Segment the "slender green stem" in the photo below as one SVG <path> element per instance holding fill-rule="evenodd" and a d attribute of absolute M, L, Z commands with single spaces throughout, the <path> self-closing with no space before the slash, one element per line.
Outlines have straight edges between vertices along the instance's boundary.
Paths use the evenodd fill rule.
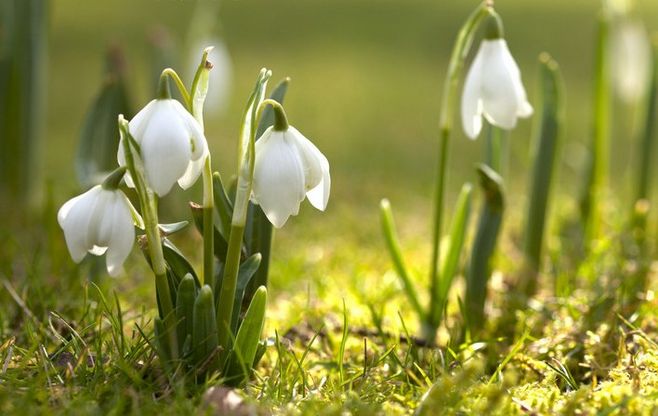
<path fill-rule="evenodd" d="M 439 268 L 440 256 L 440 241 L 442 229 L 445 184 L 446 180 L 447 157 L 458 88 L 461 73 L 476 30 L 485 17 L 490 15 L 494 12 L 487 3 L 482 3 L 469 17 L 460 31 L 452 52 L 446 77 L 441 102 L 441 112 L 439 126 L 440 143 L 439 150 L 439 160 L 436 179 L 434 215 L 434 223 L 432 237 L 432 250 L 430 270 L 430 305 L 434 305 L 438 301 L 440 282 Z M 432 326 L 438 326 L 437 322 L 432 322 Z"/>
<path fill-rule="evenodd" d="M 229 350 L 229 344 L 231 340 L 231 323 L 235 296 L 237 285 L 237 277 L 239 269 L 242 244 L 244 233 L 244 225 L 238 225 L 232 224 L 228 245 L 227 258 L 217 310 L 218 324 L 220 328 L 219 335 L 219 344 L 225 352 Z"/>
<path fill-rule="evenodd" d="M 268 105 L 272 106 L 274 113 L 274 118 L 273 131 L 287 131 L 289 126 L 286 114 L 283 107 L 280 103 L 273 99 L 268 98 L 268 99 L 263 100 L 259 106 L 257 114 L 258 119 L 262 114 L 263 109 Z"/>
<path fill-rule="evenodd" d="M 191 106 L 190 102 L 191 102 L 190 94 L 187 90 L 183 82 L 177 73 L 171 68 L 165 68 L 161 74 L 161 78 L 167 76 L 173 80 L 175 84 L 183 99 L 184 103 L 186 107 L 190 108 Z"/>
<path fill-rule="evenodd" d="M 152 267 L 155 274 L 156 288 L 163 315 L 163 320 L 170 342 L 172 358 L 176 359 L 178 355 L 178 345 L 176 337 L 176 325 L 174 309 L 166 273 L 166 265 L 162 248 L 161 238 L 158 226 L 157 201 L 156 196 L 151 190 L 147 188 L 141 171 L 137 167 L 133 152 L 132 139 L 128 130 L 128 122 L 120 115 L 119 124 L 123 142 L 126 164 L 133 180 L 139 198 L 146 234 Z"/>
<path fill-rule="evenodd" d="M 214 268 L 214 196 L 211 162 L 211 157 L 208 155 L 204 164 L 203 177 L 203 237 L 204 251 L 203 255 L 204 273 L 204 283 L 210 286 L 214 290 L 215 285 Z"/>

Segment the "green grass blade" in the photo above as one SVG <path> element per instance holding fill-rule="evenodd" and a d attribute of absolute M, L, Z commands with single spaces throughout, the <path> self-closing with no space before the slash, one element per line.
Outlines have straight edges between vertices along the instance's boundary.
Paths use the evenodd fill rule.
<path fill-rule="evenodd" d="M 480 215 L 478 227 L 472 249 L 470 262 L 466 277 L 465 309 L 467 325 L 473 329 L 477 329 L 484 324 L 484 305 L 487 294 L 487 287 L 491 272 L 491 260 L 495 250 L 504 212 L 504 197 L 502 185 L 502 180 L 498 174 L 486 165 L 479 165 L 478 170 L 480 177 L 480 184 L 485 198 Z"/>
<path fill-rule="evenodd" d="M 236 336 L 231 353 L 227 362 L 225 374 L 224 374 L 227 384 L 237 386 L 242 384 L 250 375 L 260 340 L 261 333 L 264 325 L 267 301 L 267 289 L 262 285 L 255 293 Z"/>
<path fill-rule="evenodd" d="M 531 296 L 535 293 L 537 285 L 537 274 L 541 265 L 541 257 L 551 185 L 555 176 L 555 162 L 557 158 L 562 121 L 563 106 L 562 93 L 562 82 L 558 64 L 547 54 L 540 55 L 541 115 L 535 126 L 533 157 L 534 166 L 526 217 L 525 233 L 523 249 L 526 265 L 520 283 L 526 295 Z"/>
<path fill-rule="evenodd" d="M 418 299 L 414 286 L 407 268 L 404 262 L 400 247 L 390 203 L 387 199 L 383 199 L 380 204 L 381 224 L 387 247 L 397 273 L 402 281 L 405 292 L 413 308 L 421 322 L 425 321 L 426 315 Z"/>

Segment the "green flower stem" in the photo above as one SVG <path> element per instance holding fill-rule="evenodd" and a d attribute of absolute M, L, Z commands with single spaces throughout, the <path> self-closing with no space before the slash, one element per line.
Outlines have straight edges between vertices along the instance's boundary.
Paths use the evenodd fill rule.
<path fill-rule="evenodd" d="M 127 169 L 125 166 L 121 166 L 108 175 L 101 185 L 103 189 L 110 190 L 118 190 L 120 183 L 123 178 L 125 174 Z"/>
<path fill-rule="evenodd" d="M 219 335 L 219 344 L 225 352 L 229 350 L 229 344 L 232 338 L 231 333 L 231 323 L 235 296 L 237 285 L 237 277 L 239 269 L 241 252 L 245 226 L 241 225 L 232 224 L 229 239 L 224 274 L 217 310 L 218 324 L 220 328 Z"/>
<path fill-rule="evenodd" d="M 213 180 L 211 162 L 211 158 L 209 154 L 205 159 L 203 174 L 203 242 L 204 248 L 203 257 L 204 283 L 210 286 L 214 293 L 215 282 L 214 273 L 214 264 L 215 260 L 214 255 L 214 199 Z"/>
<path fill-rule="evenodd" d="M 446 180 L 447 157 L 455 108 L 460 76 L 476 30 L 484 19 L 494 13 L 489 4 L 483 2 L 469 17 L 461 29 L 453 49 L 444 85 L 441 103 L 441 111 L 439 127 L 440 140 L 439 153 L 439 161 L 437 171 L 435 195 L 434 220 L 432 239 L 432 250 L 430 270 L 430 305 L 435 305 L 440 295 L 440 279 L 439 272 L 440 250 L 440 242 L 442 226 L 445 184 Z M 431 326 L 438 326 L 439 322 L 431 322 Z"/>
<path fill-rule="evenodd" d="M 230 351 L 230 343 L 234 336 L 231 332 L 231 325 L 237 285 L 237 281 L 250 196 L 252 191 L 255 156 L 255 136 L 258 118 L 258 110 L 263 98 L 267 82 L 271 75 L 271 71 L 262 69 L 259 75 L 254 92 L 250 98 L 244 114 L 244 118 L 239 137 L 238 150 L 238 173 L 228 246 L 216 316 L 219 336 L 219 345 L 222 350 L 223 360 Z"/>
<path fill-rule="evenodd" d="M 212 167 L 210 153 L 205 158 L 202 174 L 203 188 L 203 273 L 204 283 L 210 286 L 214 293 L 215 280 L 214 271 L 214 197 Z M 207 93 L 209 80 L 209 73 L 213 66 L 207 59 L 212 47 L 209 47 L 204 50 L 192 84 L 191 89 L 186 101 L 188 110 L 198 122 L 202 129 L 204 128 L 203 111 L 203 107 Z"/>
<path fill-rule="evenodd" d="M 286 114 L 283 107 L 280 103 L 273 99 L 268 98 L 262 101 L 260 105 L 258 110 L 258 114 L 259 118 L 263 110 L 267 105 L 271 105 L 274 111 L 274 118 L 273 131 L 287 131 L 289 127 Z"/>
<path fill-rule="evenodd" d="M 128 130 L 128 123 L 123 117 L 119 115 L 119 126 L 123 141 L 126 164 L 133 180 L 139 199 L 142 213 L 152 266 L 156 279 L 156 288 L 159 295 L 158 299 L 162 309 L 164 326 L 170 343 L 172 359 L 178 358 L 178 344 L 176 336 L 176 323 L 173 303 L 166 273 L 166 266 L 158 224 L 157 199 L 153 191 L 146 187 L 142 172 L 137 166 L 133 153 L 133 139 Z"/>
<path fill-rule="evenodd" d="M 184 84 L 178 74 L 171 68 L 167 68 L 162 71 L 161 75 L 160 82 L 162 82 L 163 78 L 167 77 L 171 78 L 174 82 L 183 99 L 184 103 L 186 107 L 190 108 L 191 106 L 190 102 L 191 102 L 190 94 L 187 90 Z"/>

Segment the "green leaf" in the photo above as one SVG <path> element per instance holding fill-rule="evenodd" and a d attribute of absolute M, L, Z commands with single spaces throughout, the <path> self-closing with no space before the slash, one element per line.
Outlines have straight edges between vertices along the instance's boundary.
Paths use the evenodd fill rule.
<path fill-rule="evenodd" d="M 169 270 L 173 274 L 175 286 L 174 290 L 177 288 L 183 278 L 189 273 L 194 279 L 198 287 L 200 286 L 198 278 L 192 265 L 174 244 L 167 238 L 162 238 L 163 246 L 163 254 Z"/>
<path fill-rule="evenodd" d="M 225 376 L 226 383 L 233 386 L 237 386 L 245 382 L 250 375 L 259 344 L 261 335 L 265 320 L 266 307 L 267 301 L 267 289 L 261 285 L 255 293 L 244 319 L 239 329 L 230 355 L 226 365 Z"/>
<path fill-rule="evenodd" d="M 28 197 L 35 178 L 34 157 L 37 153 L 44 119 L 45 78 L 47 67 L 47 42 L 49 10 L 51 2 L 43 0 L 0 1 L 0 24 L 3 28 L 0 43 L 0 190 L 23 201 Z"/>
<path fill-rule="evenodd" d="M 131 118 L 133 113 L 129 101 L 124 76 L 124 58 L 120 49 L 113 47 L 108 52 L 105 78 L 101 90 L 88 110 L 83 123 L 78 146 L 75 165 L 79 183 L 84 187 L 88 187 L 100 183 L 104 175 L 114 170 L 117 163 L 117 153 L 119 142 L 119 131 L 117 121 L 117 115 L 122 114 L 127 118 Z"/>
<path fill-rule="evenodd" d="M 186 228 L 189 223 L 188 221 L 183 221 L 179 222 L 166 224 L 158 224 L 158 227 L 164 236 L 168 236 L 176 233 Z"/>
<path fill-rule="evenodd" d="M 432 310 L 432 316 L 431 320 L 437 328 L 440 324 L 447 303 L 449 291 L 452 285 L 459 263 L 468 226 L 470 214 L 472 197 L 472 185 L 468 183 L 463 185 L 457 202 L 452 220 L 450 237 L 446 255 L 442 262 L 441 277 L 438 287 L 437 300 L 437 304 L 431 306 Z"/>
<path fill-rule="evenodd" d="M 179 341 L 179 345 L 184 345 L 187 338 L 193 334 L 193 327 L 194 305 L 196 297 L 196 283 L 194 278 L 188 273 L 182 280 L 178 288 L 176 302 L 177 335 Z M 186 355 L 185 349 L 183 349 L 184 355 Z"/>
<path fill-rule="evenodd" d="M 473 243 L 470 262 L 466 277 L 465 307 L 467 324 L 474 330 L 482 327 L 484 323 L 484 305 L 487 294 L 487 287 L 491 271 L 491 259 L 494 253 L 501 225 L 504 208 L 504 197 L 502 185 L 502 178 L 494 171 L 486 165 L 480 165 L 477 170 L 480 177 L 480 184 L 485 198 L 481 212 L 475 239 Z"/>
<path fill-rule="evenodd" d="M 641 159 L 638 167 L 635 202 L 642 199 L 648 199 L 650 191 L 650 180 L 652 175 L 651 168 L 655 162 L 654 149 L 654 144 L 656 137 L 658 106 L 658 39 L 654 38 L 652 51 L 653 53 L 652 68 L 652 72 L 649 90 L 646 99 L 646 106 L 643 123 L 644 123 L 639 144 L 639 154 Z"/>
<path fill-rule="evenodd" d="M 158 354 L 162 363 L 167 363 L 171 361 L 171 350 L 169 345 L 168 338 L 166 333 L 166 329 L 162 320 L 160 317 L 155 317 L 154 320 L 155 344 L 156 345 Z"/>
<path fill-rule="evenodd" d="M 555 164 L 560 135 L 562 120 L 562 84 L 558 64 L 547 54 L 542 54 L 540 58 L 541 100 L 541 116 L 536 123 L 535 128 L 533 157 L 534 165 L 532 181 L 530 185 L 523 250 L 525 257 L 526 266 L 520 278 L 520 285 L 527 296 L 532 296 L 536 290 L 537 284 L 538 271 L 541 264 L 541 256 L 551 184 L 555 175 Z"/>
<path fill-rule="evenodd" d="M 213 234 L 214 238 L 213 250 L 215 255 L 221 264 L 225 262 L 228 249 L 228 242 L 217 227 L 215 225 Z M 192 213 L 195 226 L 200 233 L 203 233 L 203 207 L 193 202 L 190 202 L 190 206 Z"/>
<path fill-rule="evenodd" d="M 383 199 L 380 204 L 380 210 L 381 224 L 387 247 L 397 273 L 403 283 L 403 287 L 408 298 L 420 321 L 425 321 L 426 315 L 419 301 L 409 272 L 403 258 L 401 251 L 390 203 L 387 199 Z"/>
<path fill-rule="evenodd" d="M 227 193 L 220 175 L 219 172 L 214 172 L 213 178 L 214 205 L 219 217 L 219 231 L 224 240 L 228 241 L 231 225 L 231 220 L 233 212 L 233 205 Z"/>
<path fill-rule="evenodd" d="M 212 290 L 209 285 L 204 285 L 199 292 L 194 304 L 192 340 L 194 360 L 195 365 L 202 369 L 212 369 L 216 368 L 217 353 L 218 347 L 218 339 L 214 301 Z"/>
<path fill-rule="evenodd" d="M 239 322 L 240 312 L 244 302 L 251 302 L 251 297 L 245 299 L 245 292 L 253 277 L 260 267 L 262 260 L 260 253 L 256 253 L 243 262 L 240 266 L 238 276 L 234 306 L 232 317 L 231 326 L 233 333 L 237 329 Z"/>

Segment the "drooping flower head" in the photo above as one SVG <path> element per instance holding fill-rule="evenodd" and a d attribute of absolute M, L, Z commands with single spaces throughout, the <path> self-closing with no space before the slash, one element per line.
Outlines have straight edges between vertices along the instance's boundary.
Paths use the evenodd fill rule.
<path fill-rule="evenodd" d="M 167 195 L 176 181 L 184 190 L 192 186 L 199 176 L 203 167 L 203 163 L 208 152 L 207 143 L 201 126 L 179 101 L 171 98 L 158 98 L 147 104 L 129 123 L 129 132 L 140 146 L 146 180 L 149 186 L 160 196 Z M 126 164 L 123 144 L 119 144 L 118 161 L 122 167 Z M 129 186 L 134 187 L 128 174 L 125 181 Z"/>
<path fill-rule="evenodd" d="M 312 205 L 319 210 L 325 211 L 329 198 L 331 181 L 328 160 L 314 144 L 293 127 L 288 125 L 282 110 L 275 110 L 278 119 L 274 126 L 267 129 L 256 143 L 252 201 L 260 206 L 271 223 L 278 228 L 282 227 L 290 216 L 298 215 L 300 203 L 307 197 Z"/>
<path fill-rule="evenodd" d="M 72 258 L 77 263 L 83 260 L 87 252 L 98 256 L 107 253 L 106 260 L 107 271 L 111 276 L 116 276 L 132 248 L 135 236 L 133 215 L 134 211 L 124 193 L 107 181 L 102 185 L 95 186 L 88 191 L 69 200 L 58 210 L 58 222 L 64 232 L 67 245 Z"/>
<path fill-rule="evenodd" d="M 486 33 L 473 62 L 466 76 L 461 104 L 462 122 L 465 133 L 469 138 L 474 139 L 478 136 L 482 128 L 482 120 L 483 116 L 493 125 L 509 130 L 515 128 L 518 118 L 528 117 L 533 114 L 533 109 L 528 100 L 521 78 L 520 71 L 509 50 L 502 32 L 502 24 L 498 15 L 494 14 L 488 17 Z"/>

